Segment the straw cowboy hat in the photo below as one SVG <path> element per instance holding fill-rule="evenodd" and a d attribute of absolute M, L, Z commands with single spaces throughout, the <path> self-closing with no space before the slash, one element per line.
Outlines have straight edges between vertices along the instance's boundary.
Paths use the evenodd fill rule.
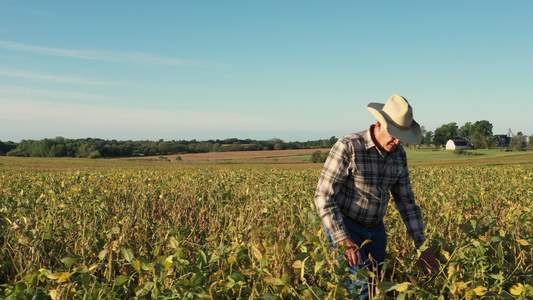
<path fill-rule="evenodd" d="M 403 142 L 410 143 L 417 142 L 421 137 L 421 132 L 419 124 L 413 119 L 413 115 L 412 108 L 404 97 L 396 94 L 396 95 L 391 96 L 385 104 L 372 102 L 367 105 L 367 109 L 372 113 L 387 131 L 391 135 Z"/>

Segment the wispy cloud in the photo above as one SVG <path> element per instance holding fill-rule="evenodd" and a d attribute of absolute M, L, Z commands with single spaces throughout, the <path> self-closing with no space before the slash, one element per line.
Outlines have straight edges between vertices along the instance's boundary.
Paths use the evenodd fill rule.
<path fill-rule="evenodd" d="M 201 67 L 218 66 L 222 66 L 222 64 L 177 58 L 159 56 L 154 54 L 139 52 L 131 52 L 127 51 L 123 52 L 119 52 L 95 50 L 84 50 L 49 47 L 33 45 L 0 40 L 0 48 L 15 50 L 20 51 L 37 54 L 53 56 L 102 61 L 127 62 L 154 64 L 177 66 Z"/>
<path fill-rule="evenodd" d="M 33 53 L 46 55 L 68 57 L 84 59 L 99 60 L 105 60 L 105 57 L 101 54 L 95 51 L 66 49 L 38 46 L 18 43 L 6 41 L 0 41 L 0 47 L 15 50 Z"/>
<path fill-rule="evenodd" d="M 0 85 L 0 101 L 9 101 L 13 103 L 17 103 L 23 101 L 33 101 L 37 100 L 46 101 L 60 101 L 59 105 L 63 105 L 60 103 L 75 101 L 102 101 L 117 100 L 117 98 L 110 97 L 99 95 L 75 92 L 69 92 L 50 90 L 11 86 L 4 86 Z"/>
<path fill-rule="evenodd" d="M 84 78 L 76 77 L 59 76 L 47 74 L 38 73 L 16 70 L 4 69 L 0 69 L 0 76 L 20 78 L 24 79 L 48 81 L 66 83 L 72 83 L 92 85 L 100 85 L 104 84 L 107 85 L 124 85 L 127 83 L 105 81 L 101 81 Z"/>

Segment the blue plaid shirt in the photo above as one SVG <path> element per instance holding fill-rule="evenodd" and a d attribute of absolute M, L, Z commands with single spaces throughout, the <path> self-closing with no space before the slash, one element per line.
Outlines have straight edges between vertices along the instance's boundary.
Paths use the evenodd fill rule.
<path fill-rule="evenodd" d="M 424 232 L 424 227 L 420 208 L 416 203 L 410 180 L 405 150 L 401 144 L 393 152 L 380 151 L 371 138 L 372 125 L 367 130 L 347 135 L 337 141 L 330 151 L 322 171 L 315 194 L 315 202 L 320 218 L 336 243 L 344 239 L 349 238 L 349 234 L 343 222 L 342 215 L 350 218 L 362 225 L 370 228 L 380 223 L 385 215 L 391 194 L 410 235 L 418 248 L 426 239 Z"/>

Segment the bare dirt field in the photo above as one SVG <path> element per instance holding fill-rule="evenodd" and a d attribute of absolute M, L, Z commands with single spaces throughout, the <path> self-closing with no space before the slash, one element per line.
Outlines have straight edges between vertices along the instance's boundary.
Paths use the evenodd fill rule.
<path fill-rule="evenodd" d="M 297 160 L 299 156 L 311 155 L 314 152 L 318 150 L 322 152 L 328 152 L 329 148 L 324 149 L 307 149 L 285 150 L 252 151 L 243 151 L 221 152 L 199 153 L 191 153 L 175 155 L 166 155 L 165 157 L 172 161 L 176 160 L 177 155 L 181 157 L 182 161 L 199 162 L 206 161 L 204 162 L 241 160 L 259 160 L 259 161 L 280 159 Z M 158 159 L 158 157 L 146 157 L 143 159 Z"/>

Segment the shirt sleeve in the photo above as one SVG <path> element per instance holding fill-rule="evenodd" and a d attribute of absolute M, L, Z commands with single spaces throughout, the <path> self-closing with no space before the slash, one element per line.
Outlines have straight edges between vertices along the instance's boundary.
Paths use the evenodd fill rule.
<path fill-rule="evenodd" d="M 408 233 L 414 241 L 416 247 L 422 246 L 426 239 L 424 232 L 424 227 L 422 215 L 420 207 L 416 204 L 414 195 L 412 188 L 407 163 L 404 167 L 404 171 L 397 182 L 390 191 L 394 199 L 397 209 L 398 209 L 407 228 Z"/>
<path fill-rule="evenodd" d="M 344 224 L 340 210 L 335 198 L 347 178 L 349 174 L 349 157 L 346 144 L 340 139 L 330 150 L 319 179 L 314 199 L 318 214 L 321 219 L 324 226 L 331 235 L 334 242 L 337 243 L 344 239 L 349 238 L 349 233 Z"/>

